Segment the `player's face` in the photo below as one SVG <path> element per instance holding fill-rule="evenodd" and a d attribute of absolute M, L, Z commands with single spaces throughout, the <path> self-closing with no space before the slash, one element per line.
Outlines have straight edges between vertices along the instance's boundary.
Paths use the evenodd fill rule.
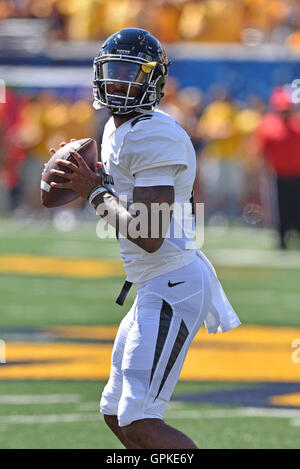
<path fill-rule="evenodd" d="M 119 96 L 123 96 L 125 97 L 127 96 L 128 88 L 129 84 L 119 83 L 113 83 L 115 84 L 107 85 L 107 90 L 108 94 Z M 131 97 L 136 97 L 140 91 L 138 87 L 133 85 L 130 89 L 128 96 Z"/>
<path fill-rule="evenodd" d="M 113 62 L 107 62 L 101 65 L 101 77 L 109 82 L 111 80 L 117 80 L 107 84 L 107 90 L 108 94 L 123 96 L 127 96 L 129 83 L 138 83 L 142 84 L 144 82 L 146 74 L 142 71 L 140 65 L 128 62 L 111 61 Z M 129 97 L 133 97 L 137 96 L 140 91 L 140 86 L 136 85 L 131 85 L 129 92 Z"/>

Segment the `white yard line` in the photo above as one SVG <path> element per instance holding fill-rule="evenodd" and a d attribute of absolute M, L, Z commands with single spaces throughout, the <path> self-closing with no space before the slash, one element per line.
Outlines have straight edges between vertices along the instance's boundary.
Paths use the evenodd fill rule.
<path fill-rule="evenodd" d="M 52 404 L 57 404 L 76 403 L 80 402 L 81 398 L 80 394 L 50 394 L 48 395 L 44 394 L 36 395 L 0 395 L 0 405 L 4 404 L 7 405 L 26 405 L 37 404 L 41 405 Z"/>
<path fill-rule="evenodd" d="M 220 410 L 216 409 L 216 410 L 199 411 L 195 410 L 175 410 L 167 413 L 167 417 L 171 419 L 183 419 L 187 418 L 192 419 L 211 419 L 226 418 L 249 417 L 279 418 L 297 418 L 298 416 L 300 422 L 300 409 L 288 409 L 266 408 L 258 408 L 246 407 L 244 408 L 228 409 Z"/>
<path fill-rule="evenodd" d="M 226 248 L 224 249 L 204 249 L 205 252 L 213 263 L 220 266 L 233 266 L 237 267 L 241 266 L 252 267 L 258 266 L 258 267 L 281 268 L 293 268 L 300 269 L 300 255 L 299 251 L 290 251 L 284 252 L 272 250 L 254 249 L 243 249 L 235 248 L 237 249 Z"/>
<path fill-rule="evenodd" d="M 0 416 L 0 424 L 39 424 L 62 423 L 70 423 L 84 421 L 98 421 L 101 419 L 100 414 L 96 413 L 68 414 L 62 414 L 40 415 L 18 415 L 4 416 Z"/>
<path fill-rule="evenodd" d="M 294 426 L 300 426 L 300 409 L 288 409 L 260 408 L 244 407 L 246 408 L 211 410 L 202 411 L 184 410 L 172 410 L 167 412 L 167 419 L 198 419 L 216 419 L 250 417 L 279 418 L 292 419 L 290 423 Z M 100 421 L 102 418 L 100 413 L 96 412 L 90 413 L 77 413 L 61 414 L 39 415 L 18 415 L 0 416 L 0 424 L 39 424 L 62 423 L 70 423 L 84 421 Z"/>
<path fill-rule="evenodd" d="M 290 424 L 292 425 L 290 426 L 299 427 L 300 427 L 300 418 L 296 419 L 291 420 Z"/>

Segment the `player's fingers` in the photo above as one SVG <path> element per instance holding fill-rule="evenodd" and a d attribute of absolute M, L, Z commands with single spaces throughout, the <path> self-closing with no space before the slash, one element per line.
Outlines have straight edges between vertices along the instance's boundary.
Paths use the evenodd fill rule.
<path fill-rule="evenodd" d="M 51 187 L 61 189 L 69 189 L 73 187 L 73 183 L 72 182 L 64 183 L 59 183 L 51 182 Z"/>
<path fill-rule="evenodd" d="M 101 162 L 97 162 L 97 168 L 101 169 L 102 167 L 102 163 Z"/>
<path fill-rule="evenodd" d="M 77 162 L 80 167 L 87 169 L 89 169 L 89 168 L 84 160 L 81 156 L 80 154 L 73 150 L 70 150 L 70 153 L 74 158 Z"/>
<path fill-rule="evenodd" d="M 70 141 L 71 142 L 73 142 L 77 140 L 75 138 L 71 138 Z"/>
<path fill-rule="evenodd" d="M 76 173 L 79 173 L 79 169 L 76 165 L 71 162 L 67 160 L 65 160 L 57 159 L 56 162 L 59 166 L 63 166 L 68 168 L 72 171 Z"/>
<path fill-rule="evenodd" d="M 60 142 L 60 147 L 62 147 L 66 145 L 66 142 L 62 142 L 61 144 Z"/>
<path fill-rule="evenodd" d="M 50 172 L 50 173 L 64 178 L 70 181 L 70 180 L 74 179 L 73 178 L 72 174 L 63 172 L 64 171 L 60 171 L 58 170 L 52 169 Z"/>
<path fill-rule="evenodd" d="M 50 148 L 49 151 L 50 153 L 55 154 L 56 152 L 57 151 L 53 148 Z"/>

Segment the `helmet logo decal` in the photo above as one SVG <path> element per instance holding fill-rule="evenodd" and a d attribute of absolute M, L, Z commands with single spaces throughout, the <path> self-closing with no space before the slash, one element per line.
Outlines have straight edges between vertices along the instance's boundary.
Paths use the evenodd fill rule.
<path fill-rule="evenodd" d="M 155 67 L 157 63 L 158 62 L 150 62 L 146 64 L 141 66 L 143 72 L 148 73 L 150 73 Z"/>

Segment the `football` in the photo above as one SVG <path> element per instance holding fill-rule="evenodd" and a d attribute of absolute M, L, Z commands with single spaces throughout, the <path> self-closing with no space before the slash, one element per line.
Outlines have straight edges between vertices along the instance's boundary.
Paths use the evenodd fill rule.
<path fill-rule="evenodd" d="M 41 201 L 43 206 L 50 208 L 61 206 L 67 204 L 79 197 L 72 189 L 60 189 L 51 187 L 51 182 L 62 183 L 67 181 L 64 178 L 51 174 L 51 169 L 61 170 L 65 172 L 71 172 L 69 169 L 63 166 L 59 166 L 56 162 L 57 159 L 69 160 L 77 166 L 78 165 L 74 158 L 70 155 L 70 150 L 74 150 L 80 154 L 91 170 L 96 172 L 97 168 L 98 154 L 96 141 L 92 137 L 79 140 L 73 141 L 60 148 L 51 158 L 47 164 L 42 174 L 41 185 Z"/>

